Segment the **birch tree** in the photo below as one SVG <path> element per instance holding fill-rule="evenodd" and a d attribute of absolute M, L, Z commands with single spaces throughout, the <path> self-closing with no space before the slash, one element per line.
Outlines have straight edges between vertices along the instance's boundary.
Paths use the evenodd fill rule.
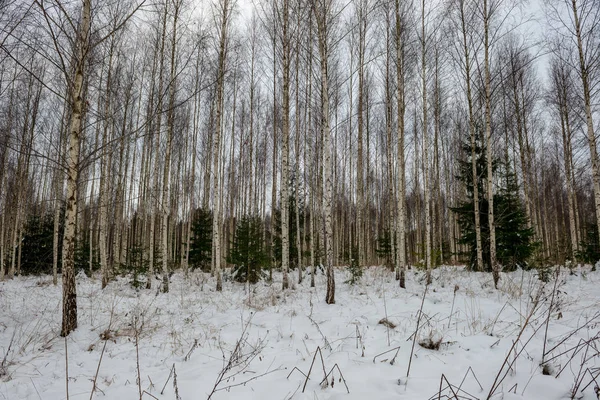
<path fill-rule="evenodd" d="M 576 55 L 576 62 L 572 66 L 575 70 L 581 82 L 581 97 L 583 101 L 587 139 L 589 148 L 594 197 L 594 202 L 596 213 L 596 223 L 600 227 L 600 161 L 598 156 L 597 143 L 594 122 L 594 96 L 600 83 L 598 76 L 600 69 L 600 36 L 598 32 L 600 28 L 600 8 L 596 0 L 551 0 L 547 5 L 550 9 L 550 16 L 553 23 L 559 22 L 563 29 L 556 29 L 559 37 L 563 38 Z M 569 17 L 565 19 L 564 14 L 568 13 Z"/>
<path fill-rule="evenodd" d="M 471 160 L 474 192 L 473 196 L 474 204 L 474 213 L 476 237 L 476 269 L 483 272 L 483 260 L 481 226 L 481 216 L 479 206 L 479 192 L 477 182 L 477 165 L 475 139 L 475 109 L 472 86 L 473 82 L 472 70 L 474 62 L 473 55 L 474 50 L 473 47 L 474 22 L 473 18 L 474 12 L 473 4 L 468 0 L 451 0 L 450 7 L 455 11 L 454 23 L 460 37 L 460 45 L 457 50 L 458 58 L 458 63 L 460 66 L 462 77 L 464 79 L 468 113 L 468 126 L 471 149 Z"/>
<path fill-rule="evenodd" d="M 234 0 L 220 0 L 215 6 L 215 16 L 217 24 L 218 42 L 218 55 L 216 75 L 215 98 L 215 125 L 213 134 L 212 155 L 213 167 L 212 171 L 213 175 L 212 181 L 213 215 L 213 222 L 212 226 L 213 238 L 212 242 L 213 246 L 213 255 L 214 271 L 216 278 L 216 291 L 222 291 L 221 258 L 221 241 L 220 231 L 221 227 L 220 212 L 220 202 L 222 195 L 220 183 L 221 132 L 222 128 L 225 76 L 227 68 L 228 35 L 229 25 L 231 21 L 234 4 Z"/>
<path fill-rule="evenodd" d="M 328 61 L 330 56 L 331 34 L 335 0 L 310 0 L 316 24 L 316 30 L 319 53 L 320 73 L 320 125 L 323 147 L 323 177 L 322 181 L 323 191 L 323 200 L 322 209 L 324 221 L 324 236 L 327 284 L 326 296 L 325 300 L 327 304 L 335 304 L 335 281 L 333 267 L 333 223 L 332 216 L 333 194 L 333 168 L 330 120 L 330 107 L 329 90 L 330 90 Z"/>

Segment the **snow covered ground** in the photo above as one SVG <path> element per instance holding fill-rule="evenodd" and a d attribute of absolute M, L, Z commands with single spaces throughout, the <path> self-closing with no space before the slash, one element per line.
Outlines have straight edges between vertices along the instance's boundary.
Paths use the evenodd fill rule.
<path fill-rule="evenodd" d="M 408 271 L 407 290 L 399 289 L 393 275 L 380 268 L 369 268 L 358 285 L 346 285 L 347 271 L 336 271 L 336 305 L 324 304 L 325 278 L 319 274 L 316 289 L 309 288 L 309 279 L 282 294 L 277 274 L 273 285 L 262 282 L 247 291 L 243 285 L 225 281 L 223 293 L 216 293 L 211 278 L 196 272 L 186 280 L 179 274 L 173 275 L 170 294 L 134 290 L 124 278 L 101 290 L 99 281 L 78 275 L 79 328 L 65 340 L 58 335 L 61 315 L 61 286 L 54 287 L 49 277 L 26 277 L 0 282 L 0 399 L 67 399 L 65 352 L 68 356 L 68 399 L 139 399 L 141 390 L 144 399 L 206 399 L 212 392 L 212 399 L 437 399 L 442 386 L 441 398 L 455 398 L 448 385 L 463 399 L 487 399 L 491 391 L 496 399 L 571 399 L 571 390 L 578 383 L 576 398 L 597 399 L 592 378 L 600 373 L 600 316 L 600 272 L 591 272 L 589 267 L 576 269 L 572 275 L 563 269 L 553 295 L 553 278 L 540 293 L 541 283 L 533 272 L 504 273 L 500 290 L 494 290 L 490 274 L 470 273 L 461 268 L 446 267 L 437 269 L 419 313 L 425 288 L 422 273 Z M 428 338 L 442 341 L 438 350 L 425 349 L 417 343 Z M 419 314 L 421 323 L 408 378 L 407 371 Z M 548 365 L 544 376 L 541 366 L 545 335 Z M 546 322 L 551 302 L 553 306 L 546 335 Z M 333 369 L 325 384 L 322 377 Z M 392 324 L 380 324 L 385 317 Z"/>

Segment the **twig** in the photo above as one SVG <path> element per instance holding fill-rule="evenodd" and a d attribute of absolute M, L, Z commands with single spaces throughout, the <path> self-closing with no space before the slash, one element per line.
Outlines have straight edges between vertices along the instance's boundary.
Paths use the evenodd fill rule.
<path fill-rule="evenodd" d="M 388 318 L 387 309 L 386 303 L 385 290 L 383 290 L 383 300 L 384 306 L 385 320 L 389 322 Z M 384 324 L 386 327 L 387 338 L 388 346 L 390 346 L 391 345 L 390 340 L 390 324 L 388 323 L 389 324 Z"/>
<path fill-rule="evenodd" d="M 7 374 L 7 361 L 8 355 L 11 350 L 11 348 L 13 344 L 16 332 L 16 328 L 13 332 L 12 336 L 4 356 L 2 361 L 0 364 L 0 376 L 3 376 Z"/>
<path fill-rule="evenodd" d="M 596 380 L 600 375 L 600 368 L 597 368 L 597 374 L 594 376 L 591 369 L 589 368 L 585 371 L 588 372 L 590 374 L 591 378 L 590 382 L 581 390 L 581 392 L 585 391 L 592 383 L 596 383 L 596 387 L 600 386 L 597 380 Z"/>
<path fill-rule="evenodd" d="M 361 335 L 357 324 L 356 327 L 356 346 L 357 350 L 359 347 L 359 343 L 360 343 L 362 354 L 361 352 L 361 357 L 364 357 L 365 355 L 365 347 L 362 340 L 362 335 Z"/>
<path fill-rule="evenodd" d="M 334 369 L 337 368 L 337 369 L 340 374 L 340 380 L 343 381 L 344 384 L 347 390 L 348 395 L 350 393 L 345 379 L 337 363 L 331 368 L 331 369 L 329 373 L 324 377 L 320 384 L 323 385 L 323 382 L 325 382 L 327 386 L 328 382 L 328 376 L 332 374 Z M 332 381 L 332 387 L 333 385 L 333 379 Z"/>
<path fill-rule="evenodd" d="M 452 302 L 450 314 L 448 320 L 448 329 L 450 328 L 452 315 L 453 315 L 453 311 L 456 297 L 456 294 L 459 289 L 459 285 L 455 285 L 454 289 L 453 300 Z"/>
<path fill-rule="evenodd" d="M 32 378 L 30 376 L 30 379 L 35 390 L 37 394 L 40 399 L 41 400 L 42 400 L 42 398 Z"/>
<path fill-rule="evenodd" d="M 166 382 L 165 383 L 160 393 L 162 396 L 164 393 L 164 391 L 173 373 L 173 371 L 175 364 L 173 364 L 173 366 L 170 370 L 170 372 Z"/>
<path fill-rule="evenodd" d="M 190 349 L 184 358 L 184 361 L 189 361 L 191 355 L 195 349 L 198 345 L 198 339 L 194 339 L 194 343 L 192 345 Z"/>
<path fill-rule="evenodd" d="M 539 330 L 544 325 L 539 325 L 534 331 L 530 337 L 525 343 L 511 362 L 509 362 L 509 358 L 524 332 L 533 316 L 537 310 L 539 304 L 540 292 L 538 292 L 530 312 L 525 320 L 521 329 L 517 337 L 514 341 L 505 358 L 495 378 L 492 386 L 486 398 L 488 400 L 493 396 L 495 392 L 501 384 L 512 367 L 512 366 L 518 357 Z M 501 376 L 505 366 L 509 366 L 503 376 Z"/>
<path fill-rule="evenodd" d="M 90 394 L 90 400 L 92 400 L 93 396 L 94 393 L 97 387 L 96 384 L 99 371 L 105 350 L 108 340 L 104 340 L 104 344 L 102 350 L 97 367 L 95 375 L 93 381 L 93 385 L 92 390 Z"/>
<path fill-rule="evenodd" d="M 179 394 L 177 380 L 177 376 L 176 372 L 175 363 L 173 365 L 173 385 L 176 397 L 176 400 L 181 400 L 181 398 Z"/>
<path fill-rule="evenodd" d="M 475 374 L 474 371 L 470 365 L 462 380 L 459 386 L 459 391 L 462 387 L 462 386 L 466 379 L 469 372 L 470 371 L 473 377 L 478 384 L 482 392 L 484 390 L 483 387 L 478 379 Z"/>
<path fill-rule="evenodd" d="M 545 325 L 545 329 L 543 343 L 542 359 L 541 364 L 542 365 L 544 364 L 546 353 L 546 349 L 548 332 L 550 319 L 554 305 L 554 301 L 556 293 L 558 280 L 559 280 L 560 270 L 560 265 L 556 271 L 556 275 L 550 304 L 549 307 L 549 311 L 546 320 Z"/>
<path fill-rule="evenodd" d="M 239 383 L 226 386 L 226 387 L 217 388 L 215 391 L 216 392 L 224 390 L 228 390 L 234 387 L 246 385 L 248 383 L 254 380 L 258 379 L 262 377 L 281 370 L 283 368 L 279 368 L 272 370 L 270 370 L 266 372 Z"/>
<path fill-rule="evenodd" d="M 439 391 L 429 398 L 429 400 L 433 400 L 437 397 L 438 400 L 441 400 L 442 398 L 450 400 L 450 399 L 459 400 L 478 400 L 478 398 L 456 386 L 451 384 L 443 373 L 440 379 Z M 449 390 L 452 394 L 452 397 L 446 394 L 442 395 L 445 390 Z M 447 386 L 443 388 L 443 382 L 445 381 Z"/>
<path fill-rule="evenodd" d="M 289 378 L 294 371 L 298 371 L 299 372 L 305 377 L 307 377 L 307 375 L 298 368 L 296 367 L 294 367 L 291 371 L 286 378 L 286 379 L 290 379 Z"/>
<path fill-rule="evenodd" d="M 64 337 L 65 343 L 65 362 L 66 382 L 66 399 L 69 400 L 69 381 L 68 362 L 68 351 L 67 336 Z"/>
<path fill-rule="evenodd" d="M 439 390 L 438 395 L 438 400 L 440 400 L 442 391 L 443 391 L 442 386 L 443 381 L 446 381 L 446 383 L 448 386 L 448 387 L 456 399 L 458 399 L 458 395 L 454 390 L 452 386 L 444 374 L 442 374 L 440 380 Z"/>
<path fill-rule="evenodd" d="M 144 389 L 143 394 L 146 394 L 157 400 L 158 400 L 158 398 L 145 390 Z"/>
<path fill-rule="evenodd" d="M 393 360 L 395 359 L 401 346 L 397 346 L 397 347 L 391 349 L 376 355 L 373 359 L 373 363 L 375 363 L 376 359 L 377 358 L 383 355 L 391 352 L 395 350 L 397 350 L 395 355 L 394 356 Z M 392 361 L 391 364 L 392 365 L 393 365 Z"/>
<path fill-rule="evenodd" d="M 547 354 L 552 353 L 552 352 L 563 344 L 569 339 L 579 332 L 581 330 L 589 325 L 593 322 L 597 322 L 597 321 L 600 317 L 600 311 L 594 314 L 590 319 L 582 325 L 571 332 L 564 337 L 554 346 L 545 353 Z M 545 360 L 548 361 L 550 360 Z"/>
<path fill-rule="evenodd" d="M 417 321 L 416 329 L 413 335 L 413 339 L 410 356 L 409 359 L 407 371 L 407 377 L 409 376 L 410 372 L 411 365 L 417 336 L 420 326 L 420 324 L 424 303 L 428 288 L 428 284 L 425 285 L 425 291 L 424 289 L 421 305 L 419 311 L 419 315 Z"/>
<path fill-rule="evenodd" d="M 328 340 L 321 330 L 320 327 L 316 321 L 315 322 L 311 315 L 308 315 L 308 317 L 312 324 L 314 324 L 318 331 L 322 337 L 324 341 L 324 347 L 329 349 L 331 352 L 332 348 Z"/>
<path fill-rule="evenodd" d="M 305 389 L 311 373 L 316 358 L 318 352 L 320 355 L 321 360 L 323 369 L 324 376 L 326 376 L 324 361 L 320 347 L 317 347 L 307 375 L 306 374 L 306 379 L 303 386 L 302 393 L 304 393 Z"/>
<path fill-rule="evenodd" d="M 254 313 L 243 325 L 242 331 L 240 336 L 236 343 L 234 348 L 226 362 L 225 354 L 223 353 L 224 366 L 218 375 L 212 390 L 206 400 L 210 400 L 215 393 L 220 390 L 219 386 L 222 382 L 227 381 L 246 370 L 250 364 L 260 353 L 264 346 L 264 340 L 259 341 L 255 347 L 247 342 L 247 330 L 250 325 Z M 249 346 L 250 348 L 249 352 L 244 353 L 245 346 Z M 228 375 L 228 372 L 237 369 L 236 371 Z M 237 368 L 241 366 L 241 370 Z"/>
<path fill-rule="evenodd" d="M 137 380 L 137 382 L 139 395 L 139 399 L 142 400 L 143 394 L 142 388 L 141 385 L 141 374 L 139 360 L 139 332 L 137 324 L 137 317 L 135 320 L 135 336 L 136 358 Z"/>

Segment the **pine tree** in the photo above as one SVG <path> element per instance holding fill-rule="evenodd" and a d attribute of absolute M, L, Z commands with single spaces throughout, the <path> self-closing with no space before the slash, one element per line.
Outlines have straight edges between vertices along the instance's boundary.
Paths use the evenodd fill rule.
<path fill-rule="evenodd" d="M 506 270 L 517 266 L 525 267 L 535 247 L 533 240 L 533 230 L 527 227 L 527 221 L 524 209 L 519 199 L 518 188 L 515 175 L 507 164 L 503 164 L 501 169 L 497 160 L 493 160 L 492 169 L 501 187 L 494 196 L 494 210 L 497 239 L 497 260 Z M 459 161 L 459 174 L 456 178 L 465 184 L 466 192 L 466 200 L 450 209 L 457 214 L 461 233 L 460 243 L 468 246 L 469 265 L 472 267 L 476 265 L 477 258 L 474 206 L 474 191 L 471 159 L 472 149 L 471 144 L 467 142 L 462 146 L 467 158 Z M 491 271 L 488 211 L 489 204 L 486 196 L 479 196 L 479 206 L 482 240 L 482 250 L 484 270 Z M 487 162 L 481 129 L 476 129 L 475 140 L 475 148 L 477 177 L 476 181 L 480 193 L 484 193 L 486 181 Z"/>
<path fill-rule="evenodd" d="M 263 244 L 263 228 L 261 219 L 257 216 L 250 216 L 246 215 L 241 218 L 237 225 L 235 235 L 229 254 L 227 258 L 227 262 L 234 265 L 233 272 L 234 279 L 239 282 L 245 282 L 256 283 L 261 278 L 263 269 L 268 263 L 268 256 Z"/>
<path fill-rule="evenodd" d="M 192 269 L 200 268 L 202 271 L 208 272 L 211 266 L 212 252 L 212 211 L 204 208 L 199 208 L 195 210 L 192 225 L 192 236 L 190 239 L 189 262 Z"/>

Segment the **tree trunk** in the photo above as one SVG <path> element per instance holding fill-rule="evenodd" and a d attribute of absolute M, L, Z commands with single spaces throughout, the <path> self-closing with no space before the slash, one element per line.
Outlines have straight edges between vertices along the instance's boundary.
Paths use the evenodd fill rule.
<path fill-rule="evenodd" d="M 396 210 L 396 239 L 397 243 L 396 258 L 396 269 L 400 288 L 406 288 L 405 282 L 406 260 L 406 218 L 405 195 L 405 163 L 404 144 L 405 126 L 404 121 L 405 113 L 404 58 L 404 54 L 405 44 L 403 39 L 405 30 L 403 13 L 401 12 L 399 0 L 395 0 L 395 43 L 396 57 L 397 103 L 397 133 L 396 137 L 397 147 L 397 166 L 396 183 L 397 187 Z"/>
<path fill-rule="evenodd" d="M 431 210 L 429 164 L 429 145 L 428 122 L 427 84 L 426 45 L 425 16 L 425 0 L 422 1 L 421 36 L 421 55 L 422 69 L 421 73 L 422 77 L 422 90 L 423 124 L 423 159 L 424 191 L 425 213 L 425 246 L 426 268 L 426 284 L 428 285 L 432 283 L 431 272 L 432 267 L 431 252 Z"/>
<path fill-rule="evenodd" d="M 154 276 L 155 246 L 156 223 L 157 215 L 159 211 L 159 203 L 158 199 L 159 193 L 159 182 L 160 176 L 159 172 L 160 148 L 160 141 L 162 124 L 163 102 L 164 78 L 164 52 L 166 36 L 166 31 L 168 7 L 165 3 L 162 18 L 162 30 L 159 38 L 160 44 L 157 56 L 159 60 L 159 66 L 158 71 L 159 79 L 158 90 L 156 94 L 158 98 L 156 113 L 156 118 L 154 136 L 154 160 L 153 175 L 152 196 L 153 202 L 152 211 L 150 215 L 149 250 L 149 257 L 148 276 L 146 288 L 150 290 Z M 168 257 L 168 254 L 161 254 L 162 258 Z"/>
<path fill-rule="evenodd" d="M 590 152 L 590 157 L 592 168 L 592 175 L 594 191 L 594 200 L 596 215 L 596 222 L 600 230 L 600 164 L 598 156 L 595 132 L 593 119 L 591 87 L 589 74 L 590 64 L 586 58 L 586 50 L 583 46 L 580 17 L 581 18 L 578 8 L 577 0 L 571 0 L 572 11 L 579 58 L 579 73 L 582 81 L 584 106 L 587 130 L 587 135 Z"/>
<path fill-rule="evenodd" d="M 282 162 L 281 185 L 281 197 L 280 202 L 281 214 L 282 268 L 283 277 L 282 288 L 284 290 L 289 287 L 289 280 L 288 275 L 290 251 L 289 235 L 290 231 L 289 220 L 289 147 L 290 125 L 290 52 L 289 13 L 289 0 L 283 0 L 282 31 L 282 52 L 283 57 L 282 64 L 283 84 L 282 135 Z"/>
<path fill-rule="evenodd" d="M 317 32 L 320 60 L 321 96 L 321 131 L 323 143 L 323 195 L 324 233 L 324 241 L 326 256 L 326 272 L 327 280 L 326 303 L 331 304 L 335 303 L 335 281 L 333 267 L 333 222 L 332 217 L 333 177 L 330 120 L 329 87 L 328 76 L 328 60 L 329 54 L 328 49 L 329 31 L 330 5 L 327 0 L 323 0 L 317 7 L 314 3 L 313 8 L 317 25 Z"/>
<path fill-rule="evenodd" d="M 61 336 L 66 336 L 77 327 L 77 303 L 75 277 L 75 246 L 77 215 L 77 196 L 79 169 L 80 140 L 82 132 L 84 113 L 84 74 L 89 47 L 89 40 L 91 21 L 91 0 L 82 0 L 82 7 L 80 23 L 75 42 L 75 51 L 73 63 L 74 67 L 71 78 L 69 94 L 69 99 L 71 110 L 69 124 L 69 135 L 67 159 L 67 190 L 65 218 L 65 230 L 63 238 L 63 255 L 62 270 L 63 292 L 63 306 Z"/>
<path fill-rule="evenodd" d="M 473 101 L 471 85 L 471 57 L 469 51 L 469 46 L 467 36 L 467 28 L 465 11 L 464 6 L 464 0 L 460 0 L 460 13 L 462 33 L 465 75 L 469 120 L 469 127 L 471 151 L 471 162 L 472 168 L 473 190 L 474 214 L 476 238 L 476 270 L 483 271 L 483 263 L 482 244 L 479 199 L 479 188 L 477 182 L 477 165 L 475 135 L 475 122 Z"/>
<path fill-rule="evenodd" d="M 487 172 L 487 188 L 488 210 L 488 220 L 490 235 L 489 234 L 490 248 L 490 264 L 492 271 L 495 289 L 497 289 L 500 276 L 500 266 L 497 261 L 496 256 L 496 237 L 494 215 L 494 200 L 492 151 L 493 145 L 491 135 L 491 126 L 492 122 L 491 109 L 491 76 L 489 56 L 489 51 L 490 47 L 489 40 L 489 32 L 490 24 L 489 17 L 488 0 L 484 0 L 483 6 L 484 38 L 484 58 L 485 80 L 485 134 L 486 150 Z"/>
<path fill-rule="evenodd" d="M 171 43 L 170 71 L 169 82 L 169 100 L 167 116 L 167 138 L 165 154 L 163 176 L 162 199 L 161 201 L 162 215 L 161 236 L 162 240 L 162 271 L 163 275 L 162 282 L 162 291 L 166 294 L 169 290 L 169 269 L 168 265 L 169 259 L 169 255 L 168 250 L 169 246 L 168 237 L 168 232 L 170 213 L 170 200 L 169 196 L 170 190 L 170 170 L 172 147 L 174 124 L 174 115 L 176 88 L 176 62 L 177 40 L 177 29 L 178 19 L 181 3 L 180 1 L 173 1 L 173 27 Z"/>
<path fill-rule="evenodd" d="M 221 149 L 220 141 L 223 109 L 224 85 L 224 77 L 226 70 L 227 44 L 227 31 L 231 9 L 229 0 L 221 0 L 219 4 L 220 12 L 220 34 L 218 64 L 216 85 L 215 114 L 215 128 L 213 136 L 213 197 L 214 201 L 213 206 L 213 249 L 214 255 L 213 260 L 216 279 L 216 291 L 222 291 L 221 260 L 221 238 L 220 231 L 221 227 L 220 212 L 220 204 L 221 192 L 219 183 L 220 171 L 219 165 Z"/>

